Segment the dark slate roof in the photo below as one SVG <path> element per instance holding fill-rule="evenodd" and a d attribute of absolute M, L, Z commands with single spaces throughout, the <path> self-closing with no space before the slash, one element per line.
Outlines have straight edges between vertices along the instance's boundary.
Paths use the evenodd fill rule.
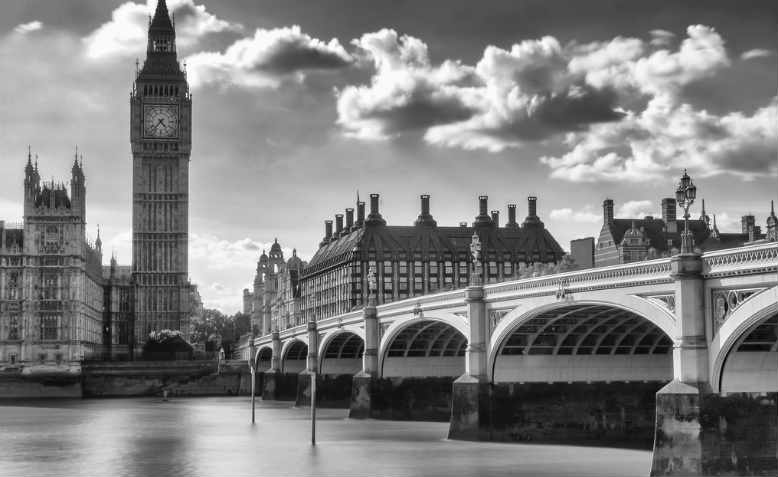
<path fill-rule="evenodd" d="M 705 251 L 710 251 L 739 247 L 749 241 L 749 235 L 741 233 L 719 233 L 717 237 L 711 235 L 697 246 Z M 757 239 L 761 237 L 754 237 Z"/>
<path fill-rule="evenodd" d="M 620 244 L 626 232 L 634 225 L 638 229 L 643 229 L 650 243 L 651 247 L 659 251 L 669 250 L 667 240 L 671 240 L 674 247 L 680 247 L 680 235 L 684 228 L 684 222 L 680 220 L 676 222 L 677 226 L 677 232 L 667 232 L 664 220 L 660 219 L 614 219 L 612 223 L 608 224 L 609 229 L 615 243 Z M 706 240 L 710 234 L 706 223 L 701 220 L 689 220 L 689 228 L 693 235 L 696 244 L 700 244 Z"/>
<path fill-rule="evenodd" d="M 172 24 L 166 3 L 166 0 L 158 0 L 154 16 L 148 29 L 156 31 L 167 32 L 174 35 L 174 28 Z"/>
<path fill-rule="evenodd" d="M 427 222 L 412 226 L 391 226 L 380 223 L 368 224 L 344 236 L 331 241 L 319 248 L 305 268 L 304 275 L 311 275 L 355 258 L 362 260 L 412 260 L 419 255 L 424 259 L 433 255 L 439 260 L 449 257 L 453 260 L 469 259 L 472 236 L 477 230 L 482 246 L 482 256 L 487 259 L 535 262 L 556 262 L 562 258 L 564 251 L 539 220 L 525 223 L 520 227 L 497 227 L 492 223 L 479 223 L 474 227 L 439 227 Z"/>

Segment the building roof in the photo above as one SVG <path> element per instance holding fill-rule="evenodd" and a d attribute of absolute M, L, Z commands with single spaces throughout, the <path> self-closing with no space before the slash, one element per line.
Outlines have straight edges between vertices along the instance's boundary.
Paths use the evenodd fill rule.
<path fill-rule="evenodd" d="M 613 219 L 611 223 L 606 224 L 613 238 L 614 244 L 621 244 L 625 234 L 634 226 L 638 230 L 642 229 L 650 242 L 650 246 L 658 251 L 666 251 L 673 247 L 680 248 L 680 243 L 681 235 L 684 225 L 683 221 L 676 221 L 677 231 L 673 232 L 667 231 L 667 225 L 664 220 L 651 218 L 647 219 Z M 695 243 L 699 244 L 705 241 L 710 234 L 707 224 L 702 220 L 689 220 L 689 228 L 694 238 Z M 672 247 L 668 245 L 668 240 L 671 241 Z"/>
<path fill-rule="evenodd" d="M 434 221 L 421 221 L 412 226 L 398 226 L 386 225 L 381 221 L 368 221 L 361 227 L 342 237 L 333 239 L 322 245 L 312 258 L 303 274 L 310 275 L 356 257 L 362 260 L 411 260 L 436 256 L 437 260 L 470 260 L 470 246 L 473 234 L 477 233 L 482 245 L 482 255 L 485 259 L 533 262 L 555 262 L 562 258 L 565 253 L 540 220 L 527 221 L 520 227 L 498 227 L 489 218 L 488 222 L 477 222 L 475 226 L 441 227 L 434 225 Z"/>

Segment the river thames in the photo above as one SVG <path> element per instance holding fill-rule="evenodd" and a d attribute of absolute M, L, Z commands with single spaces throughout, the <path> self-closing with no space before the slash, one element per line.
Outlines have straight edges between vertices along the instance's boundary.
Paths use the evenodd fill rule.
<path fill-rule="evenodd" d="M 47 475 L 66 476 L 107 475 L 130 476 L 172 475 L 190 476 L 209 475 L 447 476 L 647 476 L 650 466 L 649 451 L 551 445 L 479 443 L 446 440 L 447 423 L 409 422 L 347 419 L 347 411 L 339 409 L 318 409 L 316 447 L 310 446 L 310 411 L 282 402 L 257 402 L 256 425 L 250 425 L 250 405 L 247 397 L 227 398 L 179 398 L 164 402 L 157 398 L 89 400 L 52 400 L 0 403 L 0 467 L 3 475 Z"/>

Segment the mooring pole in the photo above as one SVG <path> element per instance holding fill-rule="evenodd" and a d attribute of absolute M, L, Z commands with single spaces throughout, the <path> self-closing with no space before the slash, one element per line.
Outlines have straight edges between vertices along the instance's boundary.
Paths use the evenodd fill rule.
<path fill-rule="evenodd" d="M 311 443 L 314 447 L 316 444 L 316 380 L 317 372 L 314 370 L 311 374 L 311 435 Z"/>
<path fill-rule="evenodd" d="M 251 368 L 251 421 L 253 425 L 255 422 L 255 370 L 253 366 Z"/>
<path fill-rule="evenodd" d="M 255 424 L 255 392 L 256 370 L 257 366 L 255 354 L 254 333 L 253 335 L 253 331 L 249 339 L 250 339 L 250 349 L 249 353 L 248 362 L 250 370 L 251 380 L 251 421 L 252 425 Z"/>

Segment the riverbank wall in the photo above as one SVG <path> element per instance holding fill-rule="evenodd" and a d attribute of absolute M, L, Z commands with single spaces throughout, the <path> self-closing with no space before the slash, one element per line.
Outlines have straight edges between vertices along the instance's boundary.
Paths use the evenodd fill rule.
<path fill-rule="evenodd" d="M 52 366 L 46 365 L 17 366 L 0 370 L 0 399 L 111 397 L 155 396 L 167 391 L 170 396 L 204 396 L 249 395 L 251 387 L 251 374 L 246 362 L 225 362 L 220 365 L 213 361 L 135 361 L 131 362 L 107 362 Z"/>
<path fill-rule="evenodd" d="M 0 399 L 54 398 L 78 398 L 82 396 L 81 379 L 81 368 L 79 364 L 67 365 L 53 365 L 42 364 L 34 366 L 6 366 L 0 369 Z"/>
<path fill-rule="evenodd" d="M 208 396 L 250 394 L 251 377 L 249 367 L 245 362 L 233 363 L 229 362 L 219 365 L 212 361 L 167 361 L 153 362 L 136 361 L 130 362 L 86 364 L 82 368 L 82 385 L 84 397 L 105 397 L 161 395 L 166 390 L 170 396 Z"/>

